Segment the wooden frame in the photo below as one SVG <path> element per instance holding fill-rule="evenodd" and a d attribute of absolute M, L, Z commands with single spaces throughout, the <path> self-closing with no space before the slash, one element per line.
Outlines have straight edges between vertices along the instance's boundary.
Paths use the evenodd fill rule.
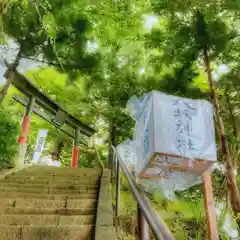
<path fill-rule="evenodd" d="M 146 174 L 146 172 L 149 168 L 156 167 L 160 169 L 165 169 L 174 170 L 180 172 L 186 172 L 198 174 L 201 174 L 206 171 L 210 167 L 213 162 L 214 161 L 209 161 L 202 159 L 198 159 L 200 158 L 193 159 L 174 154 L 170 154 L 163 152 L 158 152 L 153 154 L 153 155 L 141 172 L 140 171 L 139 177 L 147 179 L 151 178 L 156 179 L 164 179 L 167 177 L 163 175 L 155 176 Z M 158 157 L 172 157 L 176 158 L 183 159 L 183 164 L 162 164 L 156 161 L 157 156 Z M 191 161 L 191 164 L 192 162 L 193 166 L 189 167 Z"/>
<path fill-rule="evenodd" d="M 156 180 L 167 179 L 167 175 L 152 175 L 146 174 L 147 170 L 153 167 L 161 169 L 165 169 L 192 174 L 193 173 L 200 175 L 202 175 L 203 181 L 204 197 L 205 209 L 205 213 L 206 217 L 209 236 L 209 240 L 219 240 L 219 236 L 217 222 L 216 213 L 214 205 L 214 200 L 212 184 L 211 175 L 211 166 L 214 161 L 208 161 L 204 159 L 192 159 L 178 155 L 165 153 L 166 152 L 158 152 L 153 154 L 153 155 L 141 172 L 140 171 L 139 177 L 143 179 L 152 179 Z M 178 158 L 183 160 L 183 164 L 162 164 L 155 159 L 158 157 L 171 157 Z M 192 166 L 189 168 L 190 162 Z"/>

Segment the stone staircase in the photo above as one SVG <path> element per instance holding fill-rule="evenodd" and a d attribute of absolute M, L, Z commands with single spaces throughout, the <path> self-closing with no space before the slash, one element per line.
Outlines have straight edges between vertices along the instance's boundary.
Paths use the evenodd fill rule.
<path fill-rule="evenodd" d="M 33 166 L 11 174 L 0 180 L 0 240 L 80 240 L 95 239 L 96 212 L 97 212 L 99 190 L 102 171 L 101 169 L 79 169 L 61 168 L 45 166 Z"/>

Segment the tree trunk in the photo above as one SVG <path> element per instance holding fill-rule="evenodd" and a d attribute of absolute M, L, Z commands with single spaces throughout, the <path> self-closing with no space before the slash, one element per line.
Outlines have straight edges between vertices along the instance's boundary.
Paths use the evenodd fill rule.
<path fill-rule="evenodd" d="M 21 56 L 22 50 L 21 46 L 20 46 L 16 57 L 14 61 L 11 65 L 8 66 L 8 68 L 5 73 L 4 76 L 6 79 L 6 80 L 1 90 L 0 91 L 0 104 L 1 104 L 8 91 L 9 88 L 13 81 L 14 77 L 13 70 L 14 72 L 19 64 Z"/>
<path fill-rule="evenodd" d="M 239 213 L 240 211 L 240 198 L 239 191 L 236 180 L 236 177 L 230 152 L 229 150 L 228 141 L 226 136 L 223 122 L 220 113 L 220 108 L 218 102 L 216 91 L 216 88 L 212 78 L 211 67 L 211 66 L 208 54 L 207 46 L 205 44 L 204 51 L 204 60 L 207 73 L 208 77 L 209 85 L 211 93 L 212 101 L 214 109 L 214 113 L 218 131 L 219 138 L 221 146 L 223 156 L 226 168 L 226 174 L 228 187 L 228 191 L 231 204 L 232 208 L 235 213 Z"/>
<path fill-rule="evenodd" d="M 109 143 L 108 148 L 108 168 L 111 169 L 111 163 L 113 158 L 112 143 L 112 135 L 111 137 L 112 133 L 112 120 L 109 120 L 109 124 L 108 135 L 108 145 Z"/>
<path fill-rule="evenodd" d="M 237 138 L 240 139 L 240 123 L 239 125 L 240 121 L 240 116 L 238 116 L 240 115 L 236 116 L 236 120 L 237 124 L 236 123 L 237 133 Z M 240 105 L 240 92 L 237 88 L 237 102 L 238 100 L 237 105 Z"/>

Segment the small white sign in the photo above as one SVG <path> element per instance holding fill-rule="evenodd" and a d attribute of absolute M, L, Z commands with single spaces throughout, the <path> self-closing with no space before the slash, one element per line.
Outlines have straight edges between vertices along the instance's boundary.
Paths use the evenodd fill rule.
<path fill-rule="evenodd" d="M 35 151 L 33 157 L 33 162 L 36 163 L 37 163 L 41 155 L 44 145 L 46 137 L 48 133 L 48 130 L 41 129 L 43 130 L 39 130 L 39 131 L 36 142 Z"/>

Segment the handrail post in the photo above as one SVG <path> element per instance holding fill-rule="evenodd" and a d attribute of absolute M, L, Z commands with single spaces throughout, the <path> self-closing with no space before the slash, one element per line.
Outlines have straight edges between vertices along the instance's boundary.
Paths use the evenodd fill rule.
<path fill-rule="evenodd" d="M 114 175 L 114 163 L 115 155 L 116 155 L 114 151 L 112 151 L 113 156 L 112 157 L 111 171 L 111 183 Z"/>
<path fill-rule="evenodd" d="M 117 160 L 117 166 L 116 181 L 116 199 L 115 214 L 115 220 L 116 232 L 118 229 L 118 223 L 119 219 L 118 218 L 120 214 L 120 164 L 118 158 Z"/>
<path fill-rule="evenodd" d="M 134 177 L 129 171 L 127 167 L 121 158 L 121 157 L 114 146 L 112 146 L 112 147 L 116 154 L 118 159 L 117 164 L 117 173 L 118 171 L 117 178 L 118 184 L 120 187 L 120 168 L 121 166 L 121 170 L 124 174 L 128 182 L 132 192 L 135 199 L 138 203 L 141 209 L 141 212 L 151 229 L 154 236 L 156 240 L 175 240 L 175 238 L 163 221 L 160 216 L 158 216 L 154 210 L 152 208 L 149 200 L 141 189 L 142 188 L 138 188 L 137 184 Z M 119 213 L 119 209 L 117 207 L 117 203 L 118 201 L 118 206 L 119 208 L 120 199 L 120 193 L 119 194 L 119 201 L 117 198 L 116 201 L 116 210 L 115 208 L 116 213 Z M 116 191 L 118 191 L 118 188 L 116 188 Z M 119 192 L 120 192 L 120 188 L 119 187 Z"/>
<path fill-rule="evenodd" d="M 207 221 L 208 230 L 209 234 L 209 239 L 212 240 L 219 240 L 219 236 L 217 222 L 216 213 L 214 203 L 214 199 L 212 185 L 211 172 L 208 171 L 203 174 L 203 182 L 204 194 L 205 212 L 206 217 Z"/>
<path fill-rule="evenodd" d="M 149 240 L 148 224 L 147 223 L 144 217 L 141 209 L 139 204 L 137 204 L 137 239 L 140 240 Z"/>

